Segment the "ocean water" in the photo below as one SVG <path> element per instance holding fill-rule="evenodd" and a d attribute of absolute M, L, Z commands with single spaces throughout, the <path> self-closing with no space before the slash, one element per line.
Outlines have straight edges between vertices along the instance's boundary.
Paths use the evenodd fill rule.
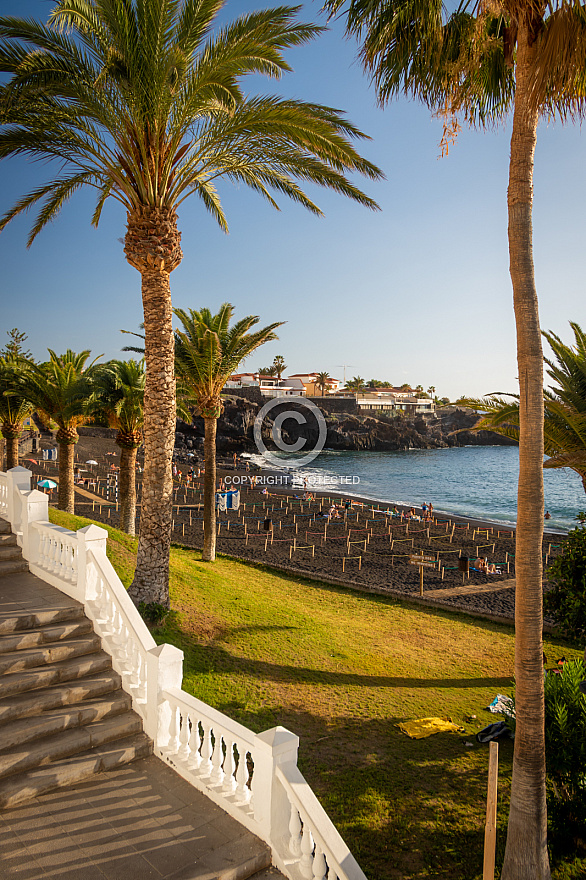
<path fill-rule="evenodd" d="M 516 500 L 519 460 L 517 447 L 494 446 L 490 447 L 471 446 L 457 448 L 392 452 L 322 451 L 310 465 L 298 468 L 295 462 L 301 455 L 278 453 L 279 464 L 299 486 L 307 479 L 310 488 L 328 491 L 332 494 L 362 496 L 376 501 L 420 506 L 422 502 L 432 502 L 435 511 L 482 519 L 504 524 L 516 524 Z M 545 506 L 552 516 L 547 522 L 547 530 L 566 531 L 576 524 L 576 512 L 586 509 L 586 498 L 580 478 L 570 469 L 544 470 Z M 275 472 L 275 464 L 269 464 L 258 454 L 251 459 Z"/>

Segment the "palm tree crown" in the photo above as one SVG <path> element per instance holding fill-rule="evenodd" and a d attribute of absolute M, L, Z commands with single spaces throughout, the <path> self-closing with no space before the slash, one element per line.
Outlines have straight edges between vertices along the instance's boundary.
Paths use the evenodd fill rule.
<path fill-rule="evenodd" d="M 569 322 L 575 337 L 575 345 L 571 346 L 564 343 L 559 336 L 551 332 L 543 332 L 555 356 L 555 361 L 544 357 L 544 361 L 549 368 L 546 372 L 556 384 L 544 389 L 544 445 L 546 454 L 550 456 L 544 463 L 545 468 L 571 467 L 581 477 L 586 492 L 586 334 L 576 322 Z M 519 394 L 498 395 L 494 394 L 482 399 L 466 399 L 464 403 L 485 413 L 477 424 L 477 430 L 491 430 L 519 441 Z"/>
<path fill-rule="evenodd" d="M 77 428 L 91 420 L 97 358 L 88 365 L 89 349 L 78 353 L 68 350 L 62 356 L 49 349 L 50 360 L 42 364 L 31 364 L 23 377 L 23 387 L 35 410 L 45 425 L 55 422 L 58 428 L 56 439 L 59 446 L 59 508 L 74 513 L 73 449 L 79 438 Z"/>
<path fill-rule="evenodd" d="M 120 527 L 130 535 L 135 535 L 136 503 L 136 457 L 138 448 L 142 442 L 142 429 L 144 422 L 144 395 L 146 379 L 144 364 L 144 359 L 139 362 L 131 359 L 127 361 L 114 360 L 105 365 L 98 375 L 94 406 L 98 412 L 104 412 L 111 427 L 117 429 L 116 442 L 121 449 L 120 470 Z"/>
<path fill-rule="evenodd" d="M 146 207 L 175 210 L 190 194 L 197 194 L 224 230 L 228 226 L 214 185 L 220 175 L 250 186 L 276 206 L 269 188 L 285 194 L 316 213 L 320 211 L 294 180 L 298 179 L 331 187 L 372 208 L 376 204 L 343 176 L 345 168 L 376 178 L 381 172 L 355 152 L 348 139 L 362 136 L 360 132 L 332 108 L 269 96 L 245 98 L 238 79 L 253 72 L 277 78 L 289 69 L 281 50 L 307 42 L 322 29 L 293 22 L 296 9 L 284 7 L 245 15 L 210 38 L 209 32 L 222 1 L 168 0 L 58 0 L 46 26 L 30 20 L 0 19 L 0 69 L 13 75 L 2 91 L 0 157 L 23 153 L 58 160 L 64 171 L 20 200 L 2 219 L 0 227 L 38 202 L 42 205 L 30 235 L 29 243 L 77 189 L 89 186 L 98 192 L 93 221 L 97 225 L 106 199 L 119 200 L 131 214 Z M 132 242 L 127 242 L 127 258 L 133 263 Z"/>
<path fill-rule="evenodd" d="M 145 377 L 144 360 L 138 362 L 130 358 L 128 361 L 114 360 L 107 363 L 99 372 L 97 379 L 98 388 L 95 395 L 95 405 L 98 410 L 104 412 L 110 426 L 118 431 L 117 444 L 122 445 L 140 445 L 142 436 L 141 432 L 144 419 L 144 397 Z"/>
<path fill-rule="evenodd" d="M 247 316 L 229 327 L 234 310 L 230 304 L 224 303 L 215 316 L 205 307 L 199 311 L 174 309 L 184 328 L 176 330 L 176 341 L 175 360 L 178 379 L 184 394 L 189 389 L 192 398 L 203 418 L 218 418 L 222 410 L 221 392 L 229 376 L 235 372 L 242 360 L 264 343 L 278 338 L 274 332 L 283 322 L 274 323 L 260 330 L 250 331 L 259 321 L 258 316 Z"/>
<path fill-rule="evenodd" d="M 26 390 L 26 385 L 23 381 L 23 375 L 27 367 L 27 363 L 22 357 L 8 355 L 0 358 L 0 417 L 1 433 L 6 443 L 7 470 L 18 466 L 18 441 L 26 418 L 34 411 Z M 2 454 L 0 454 L 0 470 L 2 467 Z"/>

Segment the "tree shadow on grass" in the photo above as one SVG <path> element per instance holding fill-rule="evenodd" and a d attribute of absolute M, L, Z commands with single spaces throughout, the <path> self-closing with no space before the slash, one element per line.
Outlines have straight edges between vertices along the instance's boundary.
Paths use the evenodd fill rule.
<path fill-rule="evenodd" d="M 373 880 L 400 880 L 431 878 L 435 880 L 475 880 L 481 876 L 488 760 L 488 746 L 477 744 L 472 748 L 465 747 L 465 741 L 473 738 L 473 734 L 442 733 L 420 740 L 412 740 L 398 730 L 399 717 L 369 719 L 340 717 L 327 720 L 310 712 L 284 706 L 274 712 L 274 723 L 283 725 L 300 735 L 299 767 L 367 876 Z M 499 799 L 498 813 L 500 842 L 504 842 L 513 743 L 506 741 L 500 744 Z M 257 729 L 267 721 L 266 714 L 241 710 L 236 714 L 239 721 Z M 234 717 L 234 706 L 228 703 L 218 707 Z"/>
<path fill-rule="evenodd" d="M 276 663 L 266 660 L 255 659 L 233 654 L 215 638 L 211 643 L 203 644 L 196 639 L 190 639 L 186 633 L 180 630 L 172 632 L 170 628 L 164 631 L 164 638 L 181 645 L 185 653 L 186 664 L 195 674 L 209 673 L 220 670 L 275 683 L 294 683 L 332 686 L 404 688 L 441 689 L 464 688 L 506 688 L 512 686 L 512 676 L 460 677 L 435 678 L 409 676 L 373 675 L 343 671 L 322 670 L 306 666 Z M 254 632 L 295 629 L 291 627 L 259 626 L 253 625 L 236 627 L 227 631 L 231 633 Z"/>

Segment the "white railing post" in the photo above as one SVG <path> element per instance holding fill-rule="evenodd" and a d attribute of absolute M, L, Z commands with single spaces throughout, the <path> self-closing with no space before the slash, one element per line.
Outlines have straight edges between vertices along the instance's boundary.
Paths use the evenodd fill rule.
<path fill-rule="evenodd" d="M 105 554 L 108 535 L 108 531 L 92 524 L 79 530 L 75 533 L 77 538 L 77 584 L 79 601 L 85 603 L 96 598 L 96 584 L 97 576 L 89 560 L 89 551 L 101 549 Z"/>
<path fill-rule="evenodd" d="M 174 688 L 181 690 L 183 677 L 183 664 L 184 652 L 174 646 L 165 643 L 148 651 L 147 658 L 147 670 L 146 719 L 144 725 L 145 733 L 153 739 L 156 748 L 164 748 L 169 744 L 171 717 L 171 708 L 168 702 L 163 696 L 163 691 Z"/>
<path fill-rule="evenodd" d="M 39 557 L 39 535 L 37 531 L 29 527 L 33 522 L 47 522 L 49 517 L 48 510 L 48 496 L 36 489 L 26 493 L 23 502 L 22 533 L 22 550 L 23 558 L 30 564 L 37 564 Z"/>
<path fill-rule="evenodd" d="M 255 739 L 257 746 L 254 759 L 255 764 L 252 788 L 253 796 L 254 817 L 267 836 L 263 839 L 275 842 L 287 836 L 290 815 L 290 809 L 288 800 L 282 786 L 278 783 L 275 771 L 276 766 L 291 762 L 296 766 L 299 742 L 299 737 L 283 727 L 279 726 L 257 735 Z"/>
<path fill-rule="evenodd" d="M 30 491 L 30 487 L 32 472 L 25 468 L 18 466 L 7 471 L 8 483 L 8 519 L 11 524 L 12 530 L 16 535 L 22 533 L 22 521 L 23 517 L 22 504 L 22 493 Z"/>

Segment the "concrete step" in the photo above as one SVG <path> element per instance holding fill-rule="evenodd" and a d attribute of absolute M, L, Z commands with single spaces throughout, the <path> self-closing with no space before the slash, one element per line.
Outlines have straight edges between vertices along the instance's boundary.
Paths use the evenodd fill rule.
<path fill-rule="evenodd" d="M 0 519 L 0 534 L 11 534 L 11 527 L 10 523 L 6 520 L 2 519 Z"/>
<path fill-rule="evenodd" d="M 84 726 L 131 711 L 132 705 L 131 696 L 120 690 L 112 694 L 93 700 L 87 700 L 75 705 L 43 711 L 35 717 L 28 717 L 5 723 L 0 726 L 0 752 L 16 748 L 48 736 L 52 736 L 62 731 Z"/>
<path fill-rule="evenodd" d="M 51 608 L 42 608 L 32 611 L 16 611 L 12 610 L 0 612 L 0 635 L 38 628 L 68 621 L 79 620 L 85 618 L 83 606 L 71 600 L 73 604 Z"/>
<path fill-rule="evenodd" d="M 168 880 L 249 880 L 249 878 L 283 878 L 280 873 L 265 873 L 271 870 L 271 853 L 269 847 L 259 839 L 248 835 L 244 835 L 239 839 L 219 846 L 212 851 L 204 854 L 201 860 L 195 858 L 194 863 L 175 872 L 168 876 Z"/>
<path fill-rule="evenodd" d="M 92 632 L 91 634 L 47 645 L 41 645 L 33 648 L 14 651 L 0 655 L 0 675 L 17 673 L 29 669 L 41 667 L 87 654 L 93 653 L 101 649 L 101 638 Z"/>
<path fill-rule="evenodd" d="M 111 669 L 111 656 L 102 651 L 52 664 L 39 668 L 0 676 L 0 699 L 40 688 L 45 688 L 65 682 L 80 679 L 103 672 Z"/>
<path fill-rule="evenodd" d="M 16 545 L 6 545 L 0 543 L 0 561 L 5 562 L 5 561 L 22 560 L 22 553 L 21 548 Z"/>
<path fill-rule="evenodd" d="M 117 740 L 127 738 L 142 732 L 142 720 L 135 712 L 127 711 L 122 714 L 77 728 L 64 730 L 51 736 L 46 736 L 38 740 L 10 748 L 0 753 L 0 777 L 5 777 L 30 771 L 36 768 L 54 763 Z"/>
<path fill-rule="evenodd" d="M 40 713 L 63 707 L 74 706 L 86 700 L 93 700 L 102 696 L 113 693 L 121 688 L 121 676 L 113 670 L 66 684 L 34 690 L 0 700 L 0 725 L 20 719 L 36 716 Z"/>
<path fill-rule="evenodd" d="M 10 807 L 55 789 L 81 782 L 102 771 L 115 769 L 140 758 L 146 757 L 152 753 L 152 742 L 143 732 L 130 737 L 124 738 L 73 756 L 63 760 L 56 761 L 47 766 L 9 777 L 0 781 L 0 810 Z"/>
<path fill-rule="evenodd" d="M 6 534 L 0 534 L 0 548 L 14 546 L 14 547 L 18 546 L 16 536 L 11 533 Z"/>
<path fill-rule="evenodd" d="M 277 880 L 277 878 L 282 878 L 284 879 L 284 875 L 274 867 L 271 867 L 252 875 L 251 880 L 271 880 L 272 877 L 273 880 Z"/>
<path fill-rule="evenodd" d="M 90 619 L 82 618 L 78 620 L 36 629 L 27 630 L 6 635 L 0 635 L 0 655 L 50 644 L 94 632 Z"/>
<path fill-rule="evenodd" d="M 29 570 L 28 563 L 23 560 L 10 560 L 8 561 L 0 561 L 0 577 L 2 577 L 19 572 L 27 571 Z"/>

